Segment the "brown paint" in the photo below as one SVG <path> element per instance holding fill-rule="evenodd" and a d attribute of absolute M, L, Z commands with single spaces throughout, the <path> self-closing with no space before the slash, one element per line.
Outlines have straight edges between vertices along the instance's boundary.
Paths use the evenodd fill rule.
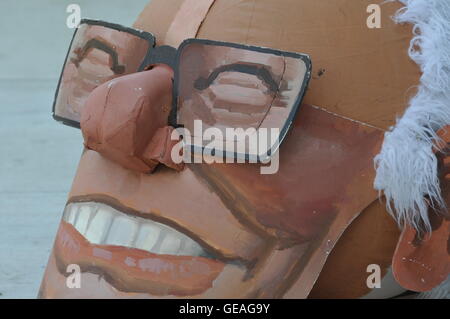
<path fill-rule="evenodd" d="M 306 72 L 306 68 L 303 60 L 273 54 L 258 52 L 237 48 L 199 44 L 194 43 L 183 47 L 180 62 L 180 81 L 178 107 L 178 121 L 193 133 L 193 121 L 200 118 L 204 124 L 204 128 L 210 127 L 221 128 L 225 137 L 225 128 L 229 127 L 240 128 L 257 128 L 262 127 L 282 129 L 300 93 Z M 263 80 L 256 75 L 241 73 L 235 70 L 220 73 L 207 88 L 200 90 L 196 88 L 196 84 L 199 79 L 207 79 L 217 70 L 227 66 L 252 66 L 266 71 L 276 84 L 276 90 L 272 90 Z"/>
<path fill-rule="evenodd" d="M 363 210 L 378 196 L 372 186 L 373 171 L 372 156 L 377 152 L 382 139 L 382 131 L 341 118 L 307 105 L 303 105 L 288 137 L 281 147 L 280 156 L 280 170 L 275 175 L 260 175 L 258 164 L 229 164 L 199 165 L 197 169 L 203 170 L 209 175 L 219 175 L 214 181 L 216 185 L 221 182 L 228 189 L 220 191 L 222 194 L 231 192 L 232 203 L 236 206 L 242 198 L 242 207 L 248 207 L 248 214 L 257 217 L 259 223 L 283 233 L 282 237 L 295 238 L 300 241 L 313 239 L 317 231 L 334 219 L 338 213 L 352 207 Z"/>
<path fill-rule="evenodd" d="M 213 281 L 223 269 L 224 264 L 216 260 L 200 257 L 194 257 L 163 255 L 157 255 L 142 250 L 115 246 L 90 244 L 72 225 L 62 221 L 56 238 L 54 251 L 56 260 L 60 273 L 66 273 L 66 269 L 69 264 L 78 264 L 83 272 L 87 272 L 99 274 L 120 291 L 149 293 L 155 295 L 176 295 L 180 296 L 193 295 L 200 293 L 211 287 Z"/>
<path fill-rule="evenodd" d="M 246 75 L 246 84 L 242 85 L 243 80 L 235 81 L 232 85 L 223 84 L 222 76 L 244 77 L 243 73 L 233 72 L 225 72 L 220 74 L 208 88 L 201 90 L 195 89 L 195 83 L 200 79 L 207 79 L 217 69 L 226 65 L 247 64 L 266 68 L 271 71 L 272 77 L 277 80 L 277 86 L 279 86 L 284 68 L 284 61 L 283 57 L 235 48 L 192 43 L 184 47 L 182 53 L 180 61 L 180 81 L 178 107 L 178 122 L 193 132 L 193 121 L 200 118 L 204 123 L 205 128 L 210 127 L 217 127 L 224 131 L 225 127 L 241 127 L 245 129 L 249 127 L 258 128 L 270 107 L 271 101 L 275 98 L 274 93 L 268 92 L 268 88 L 254 75 Z M 248 109 L 248 105 L 255 111 L 250 114 L 242 113 L 241 109 Z M 243 99 L 247 101 L 247 105 L 242 104 L 243 97 L 235 96 L 241 92 L 247 96 Z M 232 92 L 222 92 L 227 89 Z"/>
<path fill-rule="evenodd" d="M 203 131 L 212 127 L 220 130 L 223 137 L 220 146 L 216 146 L 216 150 L 236 150 L 238 142 L 227 138 L 226 128 L 258 129 L 263 128 L 271 129 L 276 127 L 281 132 L 298 101 L 305 80 L 307 69 L 304 61 L 299 58 L 286 57 L 274 54 L 247 50 L 247 49 L 196 43 L 185 44 L 180 55 L 178 97 L 178 122 L 195 135 L 194 120 L 201 120 Z M 266 153 L 267 149 L 257 150 L 251 145 L 245 145 L 247 153 L 254 155 Z M 199 147 L 206 146 L 210 141 L 202 141 L 200 145 L 194 139 L 193 144 Z M 241 72 L 244 68 L 250 69 L 253 71 Z"/>
<path fill-rule="evenodd" d="M 380 266 L 382 272 L 381 275 L 384 276 L 391 265 L 393 256 L 400 233 L 397 224 L 385 210 L 385 203 L 377 199 L 367 207 L 348 227 L 330 254 L 322 271 L 311 292 L 308 297 L 315 299 L 341 299 L 358 298 L 370 292 L 365 280 L 369 274 L 366 267 L 371 264 L 376 264 Z"/>
<path fill-rule="evenodd" d="M 307 243 L 308 247 L 297 261 L 286 281 L 277 290 L 278 295 L 301 297 L 307 296 L 329 254 L 342 233 L 357 215 L 378 197 L 372 187 L 373 171 L 372 158 L 378 151 L 382 138 L 382 131 L 341 118 L 311 106 L 303 105 L 291 131 L 280 152 L 280 171 L 274 175 L 259 175 L 259 165 L 246 164 L 242 165 L 236 164 L 199 165 L 196 169 L 201 171 L 206 181 L 218 189 L 217 193 L 221 194 L 223 202 L 227 203 L 232 211 L 240 210 L 254 224 L 260 225 L 279 239 L 279 247 L 287 247 Z"/>
<path fill-rule="evenodd" d="M 92 25 L 82 24 L 78 30 L 70 48 L 68 57 L 64 68 L 55 106 L 55 115 L 68 119 L 79 122 L 82 110 L 90 93 L 101 84 L 119 76 L 136 72 L 149 49 L 149 42 L 132 34 L 97 25 Z M 97 48 L 91 48 L 86 51 L 82 51 L 88 42 L 93 40 L 98 41 L 115 53 L 117 60 L 116 66 L 114 62 L 113 56 Z M 120 72 L 113 72 L 120 67 Z"/>
<path fill-rule="evenodd" d="M 432 232 L 437 230 L 441 227 L 443 222 L 444 222 L 444 216 L 442 216 L 431 211 L 429 214 L 431 230 Z M 423 243 L 425 239 L 426 241 L 426 234 L 420 231 L 416 231 L 416 233 L 412 242 L 411 242 L 414 247 L 419 248 Z"/>
<path fill-rule="evenodd" d="M 149 2 L 139 15 L 139 16 L 133 25 L 134 28 L 144 30 L 152 30 L 151 33 L 155 36 L 157 45 L 164 45 L 167 32 L 185 0 L 173 0 L 171 1 L 149 1 Z"/>
<path fill-rule="evenodd" d="M 321 229 L 320 225 L 332 222 L 326 237 L 332 237 L 331 245 L 317 239 L 316 253 L 305 254 L 308 244 L 296 245 L 280 250 L 261 242 L 259 236 L 238 235 L 232 231 L 241 223 L 234 224 L 230 209 L 237 191 L 233 189 L 224 196 L 208 186 L 211 181 L 196 177 L 189 168 L 178 174 L 164 169 L 148 177 L 124 169 L 92 151 L 85 151 L 72 190 L 73 196 L 107 192 L 128 206 L 139 206 L 144 211 L 152 212 L 177 220 L 216 246 L 226 246 L 229 252 L 232 246 L 241 244 L 239 256 L 253 249 L 243 247 L 257 241 L 256 246 L 265 247 L 247 254 L 250 260 L 257 260 L 253 276 L 244 282 L 242 273 L 226 265 L 210 290 L 202 296 L 211 297 L 232 297 L 253 296 L 298 298 L 307 296 L 324 262 L 327 249 L 334 246 L 344 229 L 363 208 L 362 202 L 374 202 L 368 198 L 376 195 L 369 186 L 373 175 L 362 177 L 359 184 L 357 174 L 353 175 L 354 183 L 339 196 L 325 196 L 328 204 L 337 199 L 332 211 L 323 206 L 319 217 L 310 221 L 305 229 L 296 229 L 302 219 L 308 220 L 303 212 L 298 218 L 293 211 L 286 213 L 278 209 L 285 198 L 294 203 L 298 188 L 284 188 L 287 193 L 276 192 L 279 184 L 253 183 L 254 191 L 250 191 L 250 182 L 238 183 L 236 188 L 243 189 L 242 198 L 251 195 L 239 216 L 255 225 L 261 224 L 258 229 L 270 235 L 275 228 L 280 236 L 298 241 L 313 238 L 313 230 Z M 401 4 L 389 3 L 382 5 L 383 28 L 372 30 L 361 27 L 367 17 L 366 8 L 369 1 L 338 0 L 331 2 L 284 0 L 216 0 L 201 27 L 197 37 L 265 46 L 284 50 L 308 53 L 314 62 L 314 72 L 323 68 L 327 72 L 313 80 L 306 96 L 306 102 L 317 105 L 341 115 L 366 122 L 374 126 L 386 128 L 393 124 L 395 117 L 402 113 L 412 92 L 407 89 L 417 84 L 420 73 L 417 66 L 406 56 L 412 27 L 395 25 L 389 18 Z M 85 273 L 83 278 L 89 287 L 81 292 L 64 290 L 64 279 L 55 268 L 52 256 L 43 283 L 43 296 L 80 296 L 92 295 L 114 297 L 150 297 L 136 294 L 125 294 L 118 292 L 96 275 Z M 152 0 L 135 23 L 135 27 L 149 31 L 156 35 L 158 44 L 164 44 L 164 38 L 183 1 Z M 373 255 L 360 255 L 357 262 L 361 264 L 372 261 L 372 256 L 378 254 L 384 261 L 391 252 L 386 247 L 396 238 L 374 230 L 370 221 L 351 225 L 348 231 L 357 235 L 357 240 L 368 240 L 362 235 L 372 233 L 370 240 L 386 244 L 372 250 Z M 309 147 L 310 167 L 314 167 L 314 145 L 321 145 L 331 161 L 334 139 L 328 135 L 313 134 L 305 137 L 292 132 L 285 141 L 302 140 L 303 145 Z M 301 190 L 311 191 L 318 201 L 321 187 L 329 191 L 326 184 L 333 184 L 340 169 L 339 165 L 325 172 L 316 182 L 315 171 L 307 176 L 317 188 L 317 194 L 303 186 Z M 328 262 L 326 268 L 347 260 L 341 248 Z M 298 178 L 297 162 L 293 155 L 289 168 L 293 168 L 288 182 Z M 355 171 L 369 163 L 376 149 L 370 149 L 364 164 L 356 160 Z M 299 143 L 290 142 L 289 147 L 283 145 L 285 152 L 297 154 Z M 339 240 L 336 246 L 362 252 L 363 247 L 346 246 Z M 335 286 L 346 286 L 347 278 L 334 278 Z M 364 274 L 351 279 L 363 282 L 368 277 Z M 240 240 L 223 245 L 227 240 L 236 236 Z M 266 203 L 265 196 L 271 189 L 275 191 Z M 258 198 L 260 193 L 258 208 L 251 207 Z M 238 174 L 231 174 L 228 180 L 236 179 Z M 231 198 L 224 207 L 223 198 Z M 381 203 L 376 209 L 384 213 Z M 358 203 L 350 204 L 353 198 L 358 199 Z M 219 169 L 214 168 L 214 173 L 217 177 Z M 264 208 L 260 217 L 259 207 Z"/>
<path fill-rule="evenodd" d="M 394 275 L 397 281 L 404 287 L 410 290 L 417 291 L 428 291 L 447 279 L 450 273 L 450 255 L 448 249 L 448 241 L 450 237 L 450 220 L 445 220 L 438 229 L 434 230 L 431 234 L 422 235 L 420 242 L 414 241 L 418 233 L 412 228 L 407 226 L 403 232 L 394 255 L 393 264 Z"/>
<path fill-rule="evenodd" d="M 249 267 L 239 283 L 216 284 L 208 290 L 208 294 L 243 285 L 246 296 L 289 296 L 293 288 L 297 297 L 306 297 L 331 250 L 346 227 L 378 194 L 370 188 L 373 175 L 371 157 L 377 151 L 383 132 L 342 118 L 338 118 L 317 108 L 304 105 L 291 133 L 298 139 L 287 138 L 287 151 L 281 154 L 281 170 L 277 175 L 265 176 L 259 174 L 258 165 L 199 165 L 189 164 L 185 170 L 179 173 L 163 170 L 147 175 L 128 170 L 95 152 L 89 150 L 83 153 L 78 172 L 69 198 L 88 196 L 94 199 L 96 194 L 116 199 L 121 205 L 151 216 L 160 216 L 173 222 L 190 231 L 226 256 L 240 257 L 249 261 Z M 325 178 L 342 182 L 328 183 L 320 178 L 314 185 L 307 174 L 316 174 L 321 171 Z M 279 276 L 285 277 L 266 287 L 261 285 Z M 284 258 L 274 262 L 273 255 L 281 254 Z M 280 269 L 280 273 L 269 273 L 274 267 Z M 358 202 L 346 194 L 357 194 Z M 303 289 L 291 287 L 294 282 Z M 318 159 L 316 154 L 322 154 L 323 160 Z M 177 200 L 173 200 L 172 194 L 176 194 Z"/>
<path fill-rule="evenodd" d="M 438 169 L 442 194 L 444 200 L 447 207 L 445 211 L 436 211 L 430 208 L 428 213 L 431 225 L 431 233 L 426 233 L 423 231 L 419 232 L 408 225 L 404 228 L 403 232 L 398 244 L 393 260 L 393 264 L 394 276 L 402 286 L 414 291 L 429 291 L 446 279 L 450 274 L 450 253 L 449 249 L 450 233 L 450 215 L 448 209 L 450 206 L 450 180 L 448 177 L 448 173 L 450 165 L 448 153 L 450 149 L 450 140 L 449 125 L 438 131 L 440 137 L 439 146 L 435 150 L 438 161 Z"/>
<path fill-rule="evenodd" d="M 213 287 L 201 294 L 197 295 L 189 296 L 189 298 L 279 298 L 283 296 L 275 294 L 276 289 L 283 281 L 285 275 L 290 269 L 294 260 L 301 256 L 303 249 L 302 247 L 292 247 L 294 248 L 283 250 L 275 250 L 268 254 L 264 260 L 264 268 L 260 269 L 257 275 L 242 281 L 242 278 L 246 278 L 246 273 L 235 266 L 228 264 L 224 266 L 223 270 L 215 280 Z M 68 289 L 66 286 L 66 277 L 67 273 L 60 273 L 53 252 L 50 258 L 44 277 L 39 294 L 40 298 L 157 298 L 177 298 L 176 296 L 170 295 L 158 296 L 145 293 L 135 293 L 123 292 L 115 288 L 110 284 L 100 275 L 87 272 L 81 274 L 82 287 L 79 289 Z M 186 296 L 179 296 L 179 298 L 186 298 Z"/>
<path fill-rule="evenodd" d="M 322 69 L 327 70 L 323 76 L 312 79 L 303 103 L 319 106 L 335 113 L 387 130 L 403 112 L 407 106 L 409 98 L 415 93 L 414 87 L 419 83 L 420 69 L 408 56 L 409 43 L 412 37 L 412 25 L 397 25 L 391 18 L 402 5 L 399 1 L 386 3 L 382 0 L 363 0 L 359 1 L 347 0 L 325 1 L 293 0 L 216 0 L 197 34 L 199 38 L 253 45 L 309 54 L 313 63 L 312 74 L 316 74 Z M 381 17 L 382 29 L 367 29 L 366 22 L 368 17 L 367 8 L 369 4 L 379 4 L 381 8 Z M 145 29 L 163 29 L 165 26 L 156 26 L 163 18 L 152 21 L 155 17 L 148 11 L 146 16 L 142 16 L 136 23 Z"/>
<path fill-rule="evenodd" d="M 201 245 L 203 249 L 213 256 L 216 259 L 223 262 L 230 262 L 237 264 L 248 265 L 250 262 L 239 257 L 225 254 L 221 251 L 210 245 L 195 233 L 184 227 L 173 220 L 157 214 L 138 211 L 125 206 L 120 202 L 114 198 L 99 194 L 91 194 L 87 196 L 73 196 L 68 200 L 67 204 L 72 203 L 92 203 L 92 202 L 105 204 L 119 211 L 125 215 L 139 217 L 161 223 L 174 229 L 184 234 Z"/>
<path fill-rule="evenodd" d="M 174 18 L 165 37 L 164 42 L 169 45 L 176 47 L 185 39 L 190 38 L 195 38 L 201 24 L 205 18 L 210 8 L 213 4 L 215 0 L 184 0 Z"/>
<path fill-rule="evenodd" d="M 177 140 L 172 140 L 171 135 L 174 130 L 174 128 L 170 126 L 163 126 L 165 127 L 158 128 L 151 139 L 150 142 L 142 154 L 142 158 L 145 163 L 150 167 L 156 167 L 160 163 L 175 170 L 180 171 L 184 169 L 184 163 L 175 163 L 172 158 L 171 152 L 174 147 L 179 141 Z"/>
<path fill-rule="evenodd" d="M 80 123 L 86 147 L 96 151 L 130 169 L 145 173 L 152 172 L 160 160 L 175 168 L 181 168 L 170 161 L 170 152 L 164 151 L 170 142 L 170 132 L 163 128 L 167 125 L 167 120 L 170 109 L 172 97 L 172 86 L 173 70 L 166 65 L 158 65 L 147 71 L 124 76 L 105 83 L 94 90 L 89 96 L 84 107 Z"/>
<path fill-rule="evenodd" d="M 182 228 L 195 234 L 210 246 L 220 251 L 222 255 L 231 258 L 241 258 L 248 261 L 255 259 L 266 245 L 260 236 L 251 229 L 244 227 L 237 221 L 215 193 L 212 193 L 188 168 L 179 173 L 162 167 L 153 174 L 148 175 L 129 170 L 93 151 L 88 150 L 82 156 L 76 176 L 68 199 L 88 196 L 95 200 L 94 194 L 101 195 L 100 201 L 109 198 L 115 199 L 119 206 L 146 214 L 152 219 L 160 217 L 170 221 Z"/>

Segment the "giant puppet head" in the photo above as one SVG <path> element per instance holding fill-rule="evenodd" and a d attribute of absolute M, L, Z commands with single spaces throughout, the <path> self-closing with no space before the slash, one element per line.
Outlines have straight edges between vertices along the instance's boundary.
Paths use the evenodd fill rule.
<path fill-rule="evenodd" d="M 385 132 L 404 111 L 420 80 L 421 72 L 407 54 L 413 32 L 411 26 L 395 24 L 390 18 L 403 4 L 395 2 L 380 4 L 381 28 L 369 28 L 367 24 L 369 1 L 339 0 L 334 1 L 290 0 L 152 0 L 139 17 L 132 29 L 97 21 L 84 21 L 73 40 L 59 86 L 54 111 L 57 119 L 82 129 L 85 145 L 40 291 L 41 297 L 161 297 L 252 298 L 362 297 L 371 291 L 366 284 L 368 264 L 380 265 L 384 276 L 391 264 L 400 233 L 395 222 L 387 213 L 373 185 L 375 176 L 374 157 L 380 152 Z M 195 120 L 202 120 L 203 129 L 214 128 L 220 133 L 228 128 L 257 129 L 275 127 L 280 129 L 282 143 L 270 144 L 268 156 L 277 156 L 278 167 L 269 174 L 262 174 L 263 163 L 250 161 L 253 150 L 249 146 L 242 151 L 245 163 L 211 161 L 176 163 L 170 155 L 175 143 L 170 137 L 176 126 L 194 130 Z M 422 273 L 405 266 L 396 276 L 406 289 L 429 290 L 446 278 L 446 263 L 439 272 Z M 71 289 L 67 284 L 68 266 L 74 264 L 81 270 L 81 288 Z M 405 291 L 394 285 L 380 296 L 391 297 Z M 189 148 L 194 154 L 207 148 L 201 142 Z M 441 218 L 439 238 L 445 238 L 446 221 Z M 415 250 L 400 249 L 401 253 L 413 255 Z M 431 251 L 424 245 L 422 257 Z M 421 245 L 428 241 L 420 236 Z"/>

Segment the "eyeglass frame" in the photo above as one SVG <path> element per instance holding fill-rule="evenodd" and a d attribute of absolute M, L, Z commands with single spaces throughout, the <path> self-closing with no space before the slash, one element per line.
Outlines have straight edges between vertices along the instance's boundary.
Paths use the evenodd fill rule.
<path fill-rule="evenodd" d="M 157 64 L 165 64 L 171 67 L 174 71 L 174 75 L 172 93 L 172 104 L 170 113 L 168 117 L 168 124 L 174 128 L 183 127 L 182 124 L 177 123 L 177 117 L 180 76 L 180 57 L 185 46 L 193 43 L 197 43 L 205 45 L 222 46 L 251 51 L 278 56 L 288 57 L 302 60 L 305 64 L 306 70 L 302 84 L 292 109 L 285 122 L 280 132 L 276 149 L 270 149 L 267 154 L 269 157 L 276 152 L 286 136 L 289 129 L 300 108 L 301 102 L 305 96 L 312 72 L 312 63 L 309 55 L 305 54 L 243 44 L 205 39 L 192 38 L 186 39 L 176 48 L 166 45 L 156 46 L 156 38 L 152 33 L 100 20 L 88 19 L 82 19 L 74 33 L 66 56 L 56 90 L 52 110 L 53 119 L 66 125 L 76 128 L 80 128 L 80 122 L 59 116 L 55 112 L 57 99 L 66 65 L 71 52 L 72 46 L 77 34 L 79 27 L 84 24 L 101 26 L 115 30 L 129 33 L 149 42 L 149 49 L 144 57 L 140 66 L 136 72 L 141 72 L 147 70 L 149 66 Z M 191 145 L 193 153 L 203 152 L 207 149 L 203 145 L 200 150 L 196 151 L 197 146 Z M 245 161 L 250 159 L 249 154 L 244 154 Z M 232 157 L 238 158 L 239 154 L 235 151 Z"/>

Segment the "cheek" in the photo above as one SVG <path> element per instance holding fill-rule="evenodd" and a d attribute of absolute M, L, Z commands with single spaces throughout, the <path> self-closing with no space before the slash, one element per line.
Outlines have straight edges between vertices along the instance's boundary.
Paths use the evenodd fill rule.
<path fill-rule="evenodd" d="M 372 186 L 374 177 L 373 156 L 377 153 L 383 133 L 372 128 L 367 128 L 317 109 L 303 105 L 293 126 L 280 148 L 280 160 L 278 173 L 271 175 L 260 175 L 260 164 L 221 164 L 213 165 L 206 169 L 213 182 L 219 184 L 220 192 L 226 195 L 226 200 L 237 202 L 233 205 L 238 209 L 242 209 L 266 227 L 273 228 L 282 233 L 293 235 L 305 239 L 309 239 L 324 231 L 339 213 L 345 216 L 355 215 L 376 199 L 377 195 Z"/>
<path fill-rule="evenodd" d="M 237 206 L 245 206 L 245 210 L 262 225 L 276 230 L 281 237 L 287 236 L 292 237 L 293 233 L 295 237 L 308 238 L 313 237 L 318 230 L 326 228 L 337 213 L 333 205 L 338 199 L 339 194 L 327 184 L 311 175 L 299 179 L 293 167 L 286 171 L 281 170 L 275 175 L 259 175 L 259 167 L 252 168 L 236 165 L 227 165 L 219 168 L 216 172 L 222 179 L 228 181 L 223 185 L 233 185 L 232 189 L 223 190 L 223 192 L 231 193 L 241 201 Z"/>

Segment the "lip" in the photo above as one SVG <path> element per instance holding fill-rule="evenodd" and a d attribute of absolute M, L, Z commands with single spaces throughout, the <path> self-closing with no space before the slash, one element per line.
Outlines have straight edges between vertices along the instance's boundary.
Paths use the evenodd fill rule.
<path fill-rule="evenodd" d="M 110 284 L 120 291 L 136 293 L 148 293 L 154 295 L 166 295 L 185 296 L 199 294 L 212 287 L 213 280 L 223 271 L 225 263 L 207 254 L 202 253 L 200 249 L 185 249 L 178 252 L 174 250 L 157 250 L 158 254 L 149 249 L 137 249 L 134 244 L 122 242 L 122 245 L 110 245 L 111 238 L 102 240 L 99 236 L 88 235 L 92 242 L 82 235 L 72 223 L 65 220 L 69 219 L 67 211 L 71 209 L 71 204 L 68 204 L 56 238 L 54 249 L 57 267 L 62 275 L 67 274 L 66 269 L 69 264 L 78 264 L 83 272 L 88 272 L 101 275 Z M 113 209 L 119 218 L 133 218 L 104 204 L 93 203 L 107 209 Z M 162 225 L 169 231 L 178 232 L 168 226 Z M 89 203 L 81 203 L 80 208 L 87 207 Z M 190 242 L 194 241 L 186 236 L 183 241 Z M 91 216 L 90 223 L 94 222 Z"/>

